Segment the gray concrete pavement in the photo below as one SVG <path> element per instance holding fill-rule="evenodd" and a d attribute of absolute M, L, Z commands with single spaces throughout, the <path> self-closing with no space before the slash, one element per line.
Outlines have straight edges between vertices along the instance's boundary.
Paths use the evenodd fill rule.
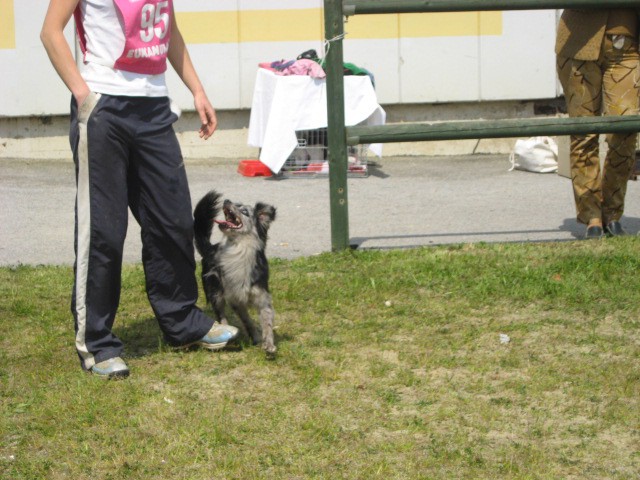
<path fill-rule="evenodd" d="M 370 177 L 349 179 L 350 242 L 364 249 L 390 249 L 456 243 L 554 241 L 574 240 L 582 235 L 584 227 L 576 222 L 569 179 L 553 174 L 539 174 L 517 171 L 510 172 L 507 155 L 466 155 L 438 157 L 399 157 L 378 159 L 370 168 Z M 0 265 L 33 264 L 73 264 L 73 212 L 75 192 L 73 166 L 70 161 L 0 159 Z M 331 250 L 328 178 L 287 179 L 244 177 L 237 173 L 238 159 L 224 161 L 187 161 L 187 168 L 194 204 L 208 189 L 215 188 L 232 200 L 247 202 L 265 201 L 278 207 L 277 219 L 272 226 L 268 248 L 268 256 L 292 259 Z M 626 212 L 623 223 L 632 234 L 640 231 L 640 182 L 629 182 Z M 140 262 L 139 228 L 132 217 L 125 249 L 125 263 Z"/>

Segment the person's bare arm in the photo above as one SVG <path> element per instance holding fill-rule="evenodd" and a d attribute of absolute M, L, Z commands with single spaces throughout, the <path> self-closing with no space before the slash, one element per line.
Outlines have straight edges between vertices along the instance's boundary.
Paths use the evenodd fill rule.
<path fill-rule="evenodd" d="M 62 80 L 74 96 L 78 105 L 82 104 L 91 91 L 80 74 L 70 48 L 64 36 L 64 29 L 68 23 L 79 0 L 51 0 L 44 21 L 40 36 L 42 42 L 53 66 Z"/>
<path fill-rule="evenodd" d="M 206 140 L 213 134 L 217 127 L 217 119 L 215 110 L 211 104 L 202 85 L 193 65 L 183 38 L 178 28 L 175 18 L 175 12 L 172 13 L 171 37 L 168 54 L 168 58 L 171 64 L 181 79 L 193 95 L 195 108 L 200 117 L 201 125 L 199 132 L 200 137 Z"/>

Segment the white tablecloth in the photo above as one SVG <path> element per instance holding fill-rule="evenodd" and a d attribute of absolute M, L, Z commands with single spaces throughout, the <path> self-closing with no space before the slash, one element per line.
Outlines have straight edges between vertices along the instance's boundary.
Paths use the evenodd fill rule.
<path fill-rule="evenodd" d="M 269 167 L 274 173 L 278 173 L 289 156 L 298 144 L 295 131 L 323 128 L 327 126 L 326 80 L 299 75 L 285 76 L 277 75 L 268 70 L 260 68 L 257 74 L 252 103 L 248 139 L 248 145 L 261 148 L 260 161 Z M 352 126 L 364 122 L 368 125 L 380 125 L 385 123 L 386 113 L 378 103 L 374 89 L 368 76 L 345 76 L 344 81 L 345 103 L 345 125 Z M 382 156 L 382 144 L 373 144 L 368 147 L 375 155 Z"/>

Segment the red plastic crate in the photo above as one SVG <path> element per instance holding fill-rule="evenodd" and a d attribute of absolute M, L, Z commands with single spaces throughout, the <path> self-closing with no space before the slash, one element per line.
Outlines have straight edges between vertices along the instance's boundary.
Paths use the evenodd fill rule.
<path fill-rule="evenodd" d="M 254 177 L 265 176 L 265 177 L 272 176 L 271 170 L 265 165 L 258 160 L 241 160 L 238 167 L 238 173 L 244 176 L 250 177 Z"/>

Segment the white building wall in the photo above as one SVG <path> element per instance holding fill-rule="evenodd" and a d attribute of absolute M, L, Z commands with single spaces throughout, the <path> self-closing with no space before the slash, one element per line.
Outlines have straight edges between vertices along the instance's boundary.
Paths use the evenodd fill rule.
<path fill-rule="evenodd" d="M 403 37 L 403 18 L 398 16 L 397 36 L 393 32 L 395 18 L 385 18 L 386 29 L 379 28 L 375 16 L 352 17 L 346 25 L 347 36 L 344 45 L 345 60 L 370 70 L 375 76 L 379 102 L 383 104 L 435 103 L 553 98 L 558 95 L 553 47 L 556 24 L 556 10 L 499 12 L 501 25 L 499 33 L 451 35 L 443 34 Z M 258 62 L 293 58 L 310 47 L 322 52 L 322 0 L 219 0 L 208 2 L 197 0 L 174 0 L 181 29 L 189 45 L 190 54 L 216 109 L 246 109 L 250 107 Z M 0 24 L 9 24 L 0 34 L 0 116 L 60 115 L 68 113 L 70 95 L 51 66 L 39 39 L 39 33 L 48 3 L 44 0 L 0 0 Z M 184 111 L 192 109 L 192 97 L 171 70 L 167 75 L 171 94 Z M 69 42 L 73 45 L 74 27 L 70 24 L 65 32 Z M 448 14 L 448 22 L 456 22 L 455 14 Z"/>
<path fill-rule="evenodd" d="M 53 69 L 39 38 L 43 18 L 49 2 L 37 0 L 0 0 L 0 15 L 4 26 L 7 22 L 12 29 L 0 31 L 0 62 L 2 74 L 0 76 L 0 116 L 48 115 L 52 114 L 69 113 L 70 94 Z M 72 43 L 74 36 L 72 24 L 65 29 L 66 38 Z M 12 16 L 14 21 L 8 23 Z"/>

